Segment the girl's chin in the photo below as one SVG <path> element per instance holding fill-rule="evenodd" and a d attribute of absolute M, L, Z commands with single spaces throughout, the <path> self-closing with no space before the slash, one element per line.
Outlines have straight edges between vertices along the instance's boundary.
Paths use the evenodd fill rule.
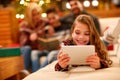
<path fill-rule="evenodd" d="M 81 43 L 77 43 L 77 45 L 87 45 L 82 43 Z"/>
<path fill-rule="evenodd" d="M 88 43 L 83 42 L 85 43 L 83 43 L 77 42 L 77 45 L 87 45 Z"/>

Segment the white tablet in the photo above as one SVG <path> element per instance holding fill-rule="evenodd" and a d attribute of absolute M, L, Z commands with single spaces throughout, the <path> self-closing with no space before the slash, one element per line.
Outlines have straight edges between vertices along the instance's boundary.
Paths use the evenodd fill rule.
<path fill-rule="evenodd" d="M 87 63 L 86 62 L 86 58 L 91 55 L 95 53 L 95 46 L 93 45 L 83 45 L 79 46 L 62 46 L 62 52 L 66 54 L 68 54 L 69 58 L 70 56 L 70 60 L 69 64 L 74 65 L 86 65 Z"/>

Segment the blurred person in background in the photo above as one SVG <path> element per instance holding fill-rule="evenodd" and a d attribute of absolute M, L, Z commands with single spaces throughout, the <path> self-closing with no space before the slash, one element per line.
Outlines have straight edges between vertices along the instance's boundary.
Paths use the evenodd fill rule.
<path fill-rule="evenodd" d="M 60 17 L 55 8 L 49 8 L 46 10 L 48 21 L 49 21 L 49 25 L 48 30 L 47 29 L 48 35 L 49 37 L 53 37 L 59 40 L 61 45 L 61 42 L 65 39 L 67 39 L 70 35 L 70 28 L 69 30 L 70 26 L 67 26 L 69 25 L 62 22 L 64 21 L 61 21 Z M 56 61 L 57 52 L 58 54 L 59 49 L 57 50 L 52 50 L 48 55 L 46 60 L 41 67 L 41 68 L 54 61 L 55 59 Z"/>
<path fill-rule="evenodd" d="M 47 21 L 41 18 L 43 17 L 40 16 L 41 12 L 41 9 L 36 3 L 32 2 L 27 6 L 25 13 L 25 19 L 22 23 L 21 21 L 20 28 L 20 39 L 21 51 L 24 57 L 25 69 L 26 70 L 28 70 L 30 67 L 32 63 L 32 72 L 34 72 L 38 70 L 40 66 L 38 54 L 43 54 L 44 52 L 44 55 L 47 55 L 48 52 L 45 49 L 45 48 L 38 43 L 38 38 L 40 37 L 45 38 L 45 26 L 47 25 Z"/>

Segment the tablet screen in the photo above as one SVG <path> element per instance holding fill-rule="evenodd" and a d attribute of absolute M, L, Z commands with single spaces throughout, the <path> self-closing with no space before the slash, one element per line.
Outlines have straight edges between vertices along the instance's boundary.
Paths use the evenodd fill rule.
<path fill-rule="evenodd" d="M 83 45 L 79 46 L 62 46 L 62 52 L 66 54 L 68 54 L 69 58 L 70 56 L 70 60 L 69 64 L 74 65 L 86 65 L 87 63 L 86 62 L 86 58 L 91 55 L 95 53 L 95 49 L 94 45 Z"/>

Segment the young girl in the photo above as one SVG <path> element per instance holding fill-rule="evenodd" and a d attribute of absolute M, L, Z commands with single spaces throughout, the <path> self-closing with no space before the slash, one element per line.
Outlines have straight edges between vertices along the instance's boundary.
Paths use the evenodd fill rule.
<path fill-rule="evenodd" d="M 112 62 L 108 57 L 107 51 L 106 48 L 100 39 L 99 35 L 96 29 L 95 28 L 94 22 L 93 21 L 91 17 L 86 15 L 79 15 L 74 22 L 72 27 L 71 30 L 71 39 L 70 39 L 63 41 L 64 45 L 94 45 L 95 47 L 95 51 L 94 55 L 92 55 L 88 57 L 87 57 L 86 61 L 90 66 L 91 67 L 95 69 L 105 68 L 110 67 L 108 66 L 112 64 Z M 62 53 L 61 49 L 58 54 L 58 62 L 55 66 L 55 71 L 67 71 L 69 70 L 69 66 L 68 64 L 70 60 L 70 57 L 66 54 Z"/>

